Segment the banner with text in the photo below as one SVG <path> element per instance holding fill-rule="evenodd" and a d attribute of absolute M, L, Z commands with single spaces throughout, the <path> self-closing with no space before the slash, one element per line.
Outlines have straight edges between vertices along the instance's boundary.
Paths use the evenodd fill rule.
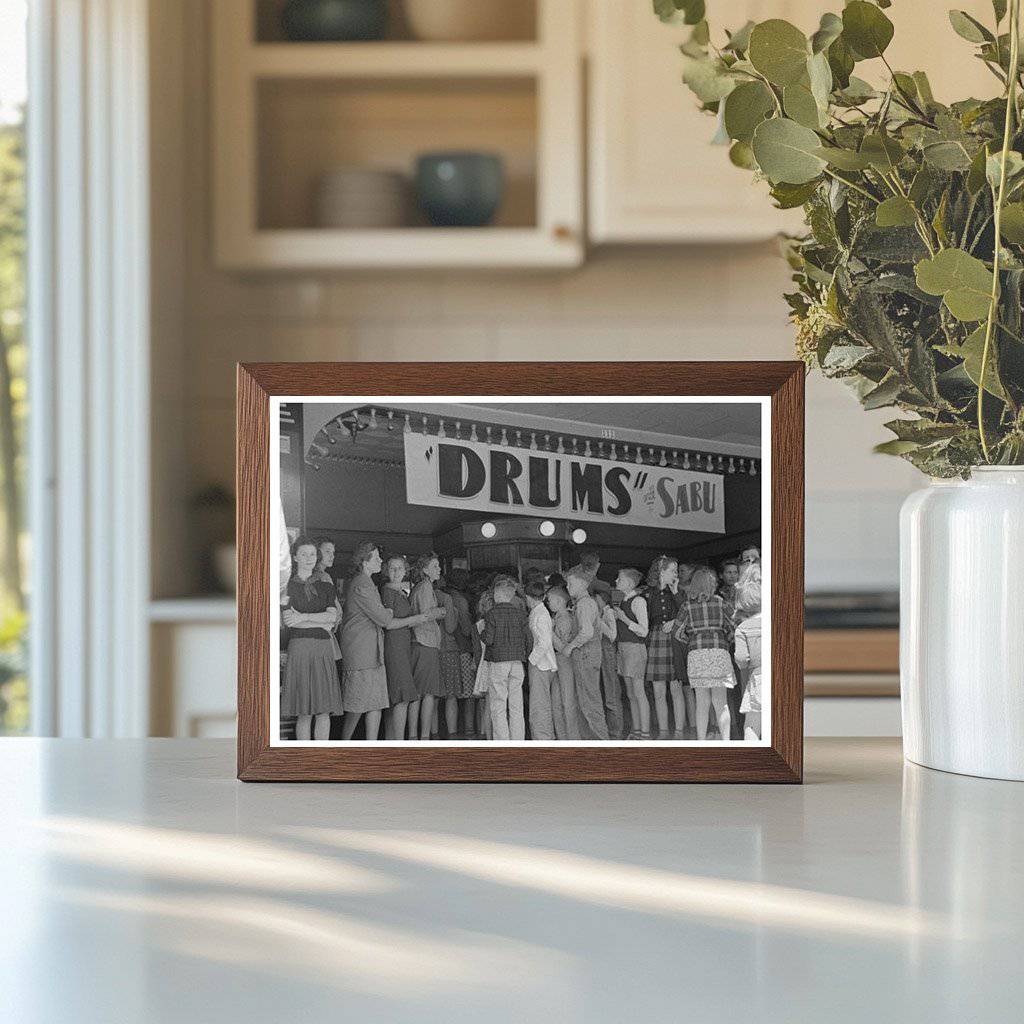
<path fill-rule="evenodd" d="M 480 511 L 484 514 L 502 513 L 724 534 L 725 530 L 723 475 L 517 448 L 411 433 L 405 433 L 406 493 L 409 504 Z"/>

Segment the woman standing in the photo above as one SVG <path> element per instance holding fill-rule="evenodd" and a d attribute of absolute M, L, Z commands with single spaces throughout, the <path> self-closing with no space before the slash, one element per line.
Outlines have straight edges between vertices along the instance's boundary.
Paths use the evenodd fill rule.
<path fill-rule="evenodd" d="M 393 610 L 384 606 L 371 577 L 381 569 L 382 561 L 377 546 L 368 540 L 357 545 L 352 560 L 353 574 L 346 591 L 341 637 L 343 665 L 342 686 L 346 710 L 341 739 L 351 740 L 361 717 L 366 716 L 366 740 L 378 739 L 382 710 L 388 706 L 389 698 L 384 656 L 383 630 L 419 625 L 426 621 L 426 616 L 396 619 Z"/>
<path fill-rule="evenodd" d="M 673 558 L 663 554 L 653 561 L 648 574 L 648 655 L 646 669 L 646 681 L 652 685 L 658 728 L 658 739 L 670 738 L 668 717 L 667 692 L 669 683 L 677 682 L 681 699 L 682 692 L 673 651 L 672 635 L 679 606 L 678 593 L 678 562 Z M 677 731 L 683 727 L 677 719 Z"/>
<path fill-rule="evenodd" d="M 677 639 L 674 629 L 671 634 L 675 678 L 670 681 L 670 688 L 675 726 L 674 739 L 680 740 L 685 738 L 684 732 L 687 720 L 695 727 L 696 717 L 694 692 L 688 681 L 686 645 Z M 677 627 L 679 614 L 686 603 L 686 589 L 696 570 L 697 566 L 680 563 L 678 567 L 678 579 L 676 596 L 677 612 Z"/>
<path fill-rule="evenodd" d="M 380 588 L 381 603 L 393 612 L 394 617 L 384 630 L 384 657 L 390 706 L 386 716 L 385 735 L 388 740 L 405 740 L 408 727 L 409 739 L 416 739 L 418 732 L 419 696 L 413 680 L 411 652 L 413 612 L 403 582 L 408 571 L 408 563 L 402 555 L 388 557 L 385 567 L 387 580 Z M 394 623 L 407 623 L 399 627 Z"/>
<path fill-rule="evenodd" d="M 317 565 L 313 575 L 315 581 L 328 583 L 335 592 L 335 606 L 338 611 L 338 621 L 340 626 L 342 614 L 342 606 L 337 589 L 337 583 L 331 571 L 334 565 L 336 552 L 334 542 L 326 538 L 319 538 L 316 542 L 318 554 Z M 337 636 L 337 626 L 331 636 L 339 678 L 341 677 L 341 651 Z"/>
<path fill-rule="evenodd" d="M 716 594 L 717 573 L 703 566 L 694 573 L 688 589 L 688 600 L 680 615 L 676 637 L 688 646 L 687 666 L 690 683 L 696 694 L 697 740 L 706 740 L 708 721 L 709 704 L 714 708 L 722 740 L 730 740 L 731 717 L 727 701 L 727 691 L 737 685 L 730 651 L 735 627 L 722 598 Z"/>
<path fill-rule="evenodd" d="M 313 578 L 318 556 L 316 543 L 310 537 L 299 537 L 293 547 L 295 567 L 286 589 L 281 621 L 289 630 L 286 662 L 281 697 L 281 716 L 297 716 L 296 740 L 329 739 L 331 714 L 342 714 L 344 706 L 336 668 L 332 637 L 339 618 L 333 585 Z"/>
<path fill-rule="evenodd" d="M 472 739 L 476 732 L 474 691 L 475 673 L 472 638 L 473 626 L 469 609 L 469 602 L 465 592 L 468 582 L 467 570 L 455 568 L 449 572 L 445 592 L 451 604 L 451 614 L 445 618 L 441 652 L 441 671 L 446 693 L 445 712 L 449 736 L 458 735 L 459 710 L 461 705 L 463 720 L 463 736 Z"/>
<path fill-rule="evenodd" d="M 441 627 L 437 621 L 445 617 L 445 610 L 439 607 L 433 584 L 440 578 L 439 558 L 432 552 L 419 556 L 411 572 L 414 585 L 410 600 L 414 614 L 424 616 L 424 621 L 413 628 L 412 659 L 413 677 L 417 692 L 420 696 L 419 739 L 430 740 L 436 700 L 445 695 L 440 672 Z"/>

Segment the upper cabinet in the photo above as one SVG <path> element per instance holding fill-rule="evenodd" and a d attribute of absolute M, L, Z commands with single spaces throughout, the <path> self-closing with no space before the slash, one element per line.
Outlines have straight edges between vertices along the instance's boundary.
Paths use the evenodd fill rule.
<path fill-rule="evenodd" d="M 362 41 L 316 41 L 318 4 L 291 0 L 221 0 L 209 5 L 213 33 L 212 110 L 214 244 L 216 264 L 226 268 L 457 267 L 565 267 L 583 260 L 582 90 L 579 0 L 469 0 L 441 5 L 419 0 L 389 5 L 387 28 L 370 24 Z M 426 154 L 434 155 L 417 179 L 417 160 Z"/>
<path fill-rule="evenodd" d="M 760 239 L 802 227 L 801 212 L 774 210 L 767 195 L 767 185 L 754 182 L 750 173 L 730 165 L 726 148 L 709 144 L 717 129 L 714 119 L 700 112 L 689 90 L 682 83 L 678 45 L 687 38 L 689 27 L 662 24 L 653 13 L 650 0 L 590 0 L 587 8 L 589 101 L 588 136 L 589 230 L 593 242 L 699 242 Z M 921 0 L 899 0 L 885 11 L 897 29 L 887 56 L 895 68 L 927 71 L 937 99 L 994 96 L 999 84 L 973 55 L 971 45 L 955 36 L 946 15 L 946 5 L 936 7 Z M 713 33 L 774 17 L 788 19 L 810 35 L 825 10 L 842 11 L 843 0 L 732 0 L 708 4 Z M 993 11 L 989 0 L 971 0 L 956 5 L 991 25 Z M 879 84 L 887 75 L 880 61 L 859 64 L 857 74 Z"/>
<path fill-rule="evenodd" d="M 766 185 L 753 183 L 751 174 L 730 164 L 726 147 L 710 145 L 716 130 L 715 119 L 699 111 L 692 95 L 682 82 L 679 44 L 688 37 L 689 27 L 661 24 L 648 0 L 590 0 L 588 9 L 589 63 L 588 173 L 590 237 L 595 242 L 713 242 L 765 238 L 800 225 L 799 211 L 783 214 L 770 205 Z M 806 0 L 732 0 L 727 4 L 710 5 L 712 18 L 727 19 L 724 27 L 737 28 L 747 21 L 781 17 L 803 26 L 816 27 L 823 4 Z"/>

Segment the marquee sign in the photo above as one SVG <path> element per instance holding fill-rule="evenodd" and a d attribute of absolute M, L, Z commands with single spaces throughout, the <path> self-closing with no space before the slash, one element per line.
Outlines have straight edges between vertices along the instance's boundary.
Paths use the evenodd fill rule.
<path fill-rule="evenodd" d="M 404 434 L 406 493 L 409 504 L 478 511 L 484 514 L 505 513 L 594 522 L 724 534 L 724 475 L 518 448 L 411 433 Z"/>

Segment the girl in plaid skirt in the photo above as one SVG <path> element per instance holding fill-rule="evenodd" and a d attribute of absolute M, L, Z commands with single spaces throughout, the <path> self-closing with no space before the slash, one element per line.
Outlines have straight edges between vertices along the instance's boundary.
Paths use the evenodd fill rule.
<path fill-rule="evenodd" d="M 672 635 L 679 606 L 678 589 L 678 565 L 677 560 L 663 554 L 652 562 L 648 575 L 648 590 L 647 594 L 649 629 L 648 638 L 648 653 L 645 678 L 653 690 L 658 728 L 658 739 L 670 739 L 667 694 L 669 684 L 680 679 L 673 648 Z"/>

